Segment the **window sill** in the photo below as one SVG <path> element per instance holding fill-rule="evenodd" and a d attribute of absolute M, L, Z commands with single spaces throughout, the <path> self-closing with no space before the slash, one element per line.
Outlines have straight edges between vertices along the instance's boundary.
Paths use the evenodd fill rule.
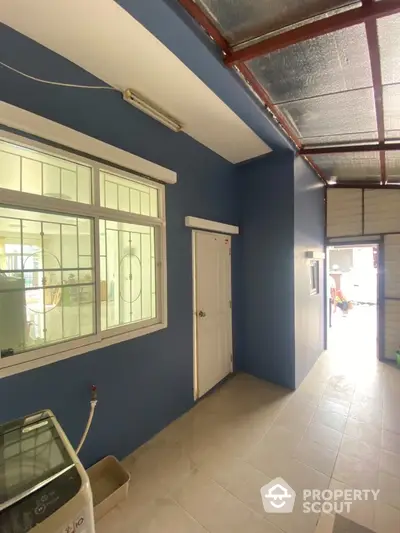
<path fill-rule="evenodd" d="M 53 354 L 41 357 L 39 356 L 35 359 L 21 363 L 12 364 L 12 357 L 6 359 L 0 360 L 0 379 L 60 361 L 66 359 L 100 349 L 149 334 L 159 331 L 168 327 L 166 322 L 160 323 L 132 331 L 101 339 L 100 341 L 82 345 L 80 347 L 57 352 Z M 62 345 L 56 345 L 54 350 L 62 349 Z M 6 361 L 8 366 L 3 366 Z"/>

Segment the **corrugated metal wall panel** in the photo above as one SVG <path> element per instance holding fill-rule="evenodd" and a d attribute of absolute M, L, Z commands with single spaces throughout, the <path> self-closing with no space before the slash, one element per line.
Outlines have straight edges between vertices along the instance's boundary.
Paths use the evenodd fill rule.
<path fill-rule="evenodd" d="M 386 235 L 384 238 L 384 252 L 385 274 L 385 297 L 400 298 L 400 234 L 395 235 Z M 399 327 L 400 329 L 400 322 Z"/>
<path fill-rule="evenodd" d="M 328 189 L 327 194 L 327 237 L 356 236 L 362 234 L 362 193 L 361 189 Z"/>
<path fill-rule="evenodd" d="M 400 190 L 365 190 L 365 208 L 364 231 L 366 234 L 381 233 L 400 232 Z"/>
<path fill-rule="evenodd" d="M 390 300 L 386 300 L 385 303 L 385 357 L 392 360 L 396 358 L 396 350 L 398 350 L 400 346 L 400 330 L 399 326 L 400 322 L 400 301 Z"/>

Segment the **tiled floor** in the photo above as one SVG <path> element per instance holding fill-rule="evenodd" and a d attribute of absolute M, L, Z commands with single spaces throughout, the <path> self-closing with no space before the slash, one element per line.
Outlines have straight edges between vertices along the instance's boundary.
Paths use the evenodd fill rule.
<path fill-rule="evenodd" d="M 400 533 L 400 370 L 377 362 L 374 356 L 372 328 L 364 328 L 357 344 L 353 336 L 343 334 L 332 345 L 332 350 L 321 357 L 299 389 L 293 393 L 243 374 L 234 377 L 126 459 L 124 464 L 132 476 L 128 500 L 99 521 L 97 533 L 315 533 L 331 532 L 332 517 L 328 515 L 304 514 L 298 497 L 293 514 L 273 515 L 264 513 L 260 497 L 260 488 L 278 475 L 283 478 L 297 491 L 306 488 L 380 488 L 378 503 L 359 501 L 352 504 L 349 518 L 380 533 Z"/>

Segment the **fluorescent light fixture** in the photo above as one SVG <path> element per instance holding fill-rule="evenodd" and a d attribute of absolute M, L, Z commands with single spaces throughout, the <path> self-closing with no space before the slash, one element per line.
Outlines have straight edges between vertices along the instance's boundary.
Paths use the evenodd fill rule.
<path fill-rule="evenodd" d="M 182 130 L 182 125 L 153 104 L 143 98 L 136 93 L 131 89 L 126 89 L 123 93 L 123 99 L 130 104 L 153 118 L 169 128 L 174 131 L 178 132 Z"/>

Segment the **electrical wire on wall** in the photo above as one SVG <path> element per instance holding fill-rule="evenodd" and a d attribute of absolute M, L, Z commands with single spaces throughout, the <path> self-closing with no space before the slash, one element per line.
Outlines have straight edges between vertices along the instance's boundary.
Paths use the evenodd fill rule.
<path fill-rule="evenodd" d="M 96 86 L 88 85 L 73 84 L 41 79 L 23 72 L 1 61 L 0 60 L 0 65 L 28 79 L 38 82 L 46 84 L 64 87 L 67 87 L 83 89 L 106 90 L 110 90 L 114 91 L 121 92 L 120 90 L 114 87 L 107 85 Z"/>

